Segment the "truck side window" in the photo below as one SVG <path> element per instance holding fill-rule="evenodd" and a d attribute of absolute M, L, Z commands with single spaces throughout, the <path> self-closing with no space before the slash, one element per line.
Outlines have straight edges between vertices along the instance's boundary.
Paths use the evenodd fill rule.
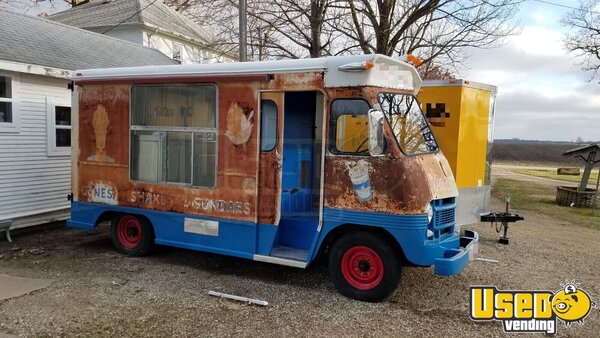
<path fill-rule="evenodd" d="M 332 131 L 331 144 L 331 151 L 335 153 L 354 154 L 368 154 L 368 119 L 367 114 L 370 108 L 368 102 L 362 99 L 338 99 L 333 101 L 331 108 L 331 113 L 330 130 Z"/>
<path fill-rule="evenodd" d="M 217 117 L 217 93 L 215 85 L 136 85 L 132 86 L 131 113 L 131 154 L 130 161 L 131 179 L 143 181 L 174 183 L 205 187 L 214 187 L 216 183 Z"/>
<path fill-rule="evenodd" d="M 277 141 L 278 111 L 277 106 L 275 102 L 271 100 L 261 100 L 261 151 L 267 152 L 271 151 L 275 148 Z"/>

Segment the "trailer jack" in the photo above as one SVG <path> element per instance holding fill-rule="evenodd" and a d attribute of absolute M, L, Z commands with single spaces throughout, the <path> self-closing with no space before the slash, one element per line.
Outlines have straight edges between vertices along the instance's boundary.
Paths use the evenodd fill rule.
<path fill-rule="evenodd" d="M 503 234 L 498 241 L 499 243 L 503 244 L 508 245 L 509 243 L 508 233 L 509 223 L 513 223 L 519 221 L 524 220 L 524 218 L 517 214 L 512 214 L 509 212 L 510 200 L 510 195 L 507 195 L 505 198 L 506 207 L 505 212 L 497 213 L 490 212 L 490 213 L 481 215 L 480 218 L 481 222 L 490 222 L 493 227 L 495 224 L 496 232 L 500 233 L 503 229 Z"/>

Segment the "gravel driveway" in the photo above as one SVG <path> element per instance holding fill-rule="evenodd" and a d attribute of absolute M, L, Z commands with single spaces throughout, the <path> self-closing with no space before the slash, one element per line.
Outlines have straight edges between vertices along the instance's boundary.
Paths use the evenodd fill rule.
<path fill-rule="evenodd" d="M 403 268 L 401 283 L 396 293 L 384 303 L 370 304 L 345 298 L 337 293 L 329 279 L 325 264 L 321 262 L 303 270 L 197 252 L 161 247 L 151 256 L 140 258 L 125 258 L 114 251 L 107 228 L 93 234 L 62 228 L 14 236 L 14 244 L 0 241 L 0 273 L 24 277 L 54 279 L 49 287 L 27 295 L 0 302 L 0 335 L 43 337 L 48 336 L 88 337 L 109 336 L 187 337 L 196 336 L 315 336 L 320 337 L 357 336 L 361 337 L 408 336 L 503 336 L 500 322 L 473 323 L 468 317 L 469 285 L 495 285 L 501 289 L 541 289 L 558 290 L 565 279 L 575 279 L 595 300 L 600 300 L 600 232 L 524 211 L 526 220 L 510 228 L 511 245 L 497 245 L 498 234 L 486 223 L 475 227 L 481 234 L 480 257 L 499 260 L 497 264 L 474 261 L 460 275 L 450 278 L 434 277 L 430 268 Z M 584 324 L 567 328 L 559 322 L 558 336 L 598 336 L 600 321 L 598 310 L 593 310 Z M 253 306 L 209 297 L 209 289 L 269 301 L 268 307 Z M 503 209 L 500 202 L 495 200 L 495 210 Z"/>

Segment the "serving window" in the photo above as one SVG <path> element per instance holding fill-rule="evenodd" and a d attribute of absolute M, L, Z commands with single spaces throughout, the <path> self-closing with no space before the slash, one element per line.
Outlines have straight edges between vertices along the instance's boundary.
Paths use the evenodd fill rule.
<path fill-rule="evenodd" d="M 187 85 L 136 85 L 132 87 L 131 102 L 131 147 L 130 155 L 131 180 L 184 184 L 202 187 L 214 187 L 216 183 L 217 149 L 217 90 L 215 85 Z"/>

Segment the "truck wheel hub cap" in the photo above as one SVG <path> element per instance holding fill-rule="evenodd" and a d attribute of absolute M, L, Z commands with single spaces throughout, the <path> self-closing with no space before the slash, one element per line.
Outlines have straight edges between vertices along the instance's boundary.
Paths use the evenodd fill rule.
<path fill-rule="evenodd" d="M 378 286 L 383 278 L 384 270 L 383 262 L 379 254 L 370 248 L 365 246 L 354 246 L 347 250 L 342 257 L 341 264 L 342 275 L 348 284 L 357 289 L 362 290 L 369 290 Z"/>

